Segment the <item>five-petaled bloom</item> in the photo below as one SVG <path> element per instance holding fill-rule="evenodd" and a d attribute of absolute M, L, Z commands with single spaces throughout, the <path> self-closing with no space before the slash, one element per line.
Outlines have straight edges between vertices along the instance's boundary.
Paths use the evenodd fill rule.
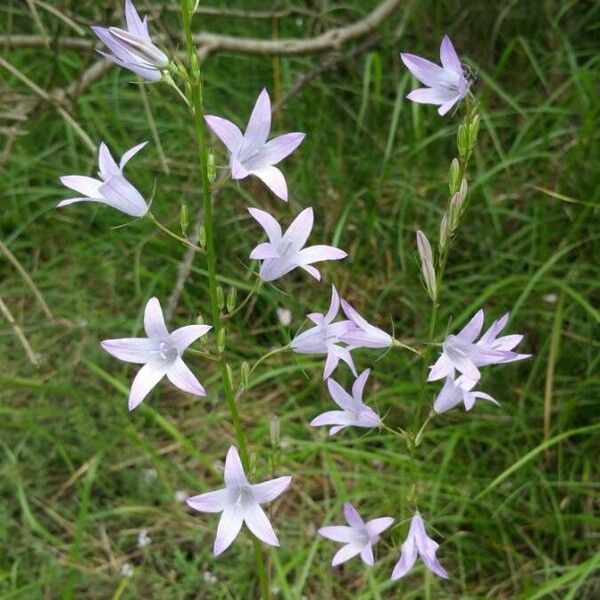
<path fill-rule="evenodd" d="M 373 547 L 379 540 L 380 534 L 391 526 L 395 520 L 390 517 L 382 517 L 371 520 L 365 523 L 353 506 L 347 502 L 344 506 L 344 516 L 349 526 L 327 526 L 319 529 L 317 533 L 326 538 L 344 544 L 333 557 L 332 566 L 336 566 L 350 559 L 359 554 L 364 563 L 370 566 L 374 565 Z"/>
<path fill-rule="evenodd" d="M 508 313 L 493 323 L 476 343 L 475 340 L 481 332 L 484 320 L 484 312 L 481 308 L 457 335 L 447 335 L 442 345 L 443 351 L 434 365 L 430 366 L 428 381 L 435 381 L 449 376 L 453 378 L 456 370 L 463 374 L 468 380 L 478 382 L 480 375 L 479 366 L 507 363 L 529 358 L 531 354 L 521 354 L 511 351 L 522 341 L 523 335 L 510 335 L 497 337 L 508 321 Z"/>
<path fill-rule="evenodd" d="M 307 316 L 316 326 L 297 335 L 291 342 L 292 351 L 302 354 L 327 354 L 324 370 L 323 379 L 327 379 L 336 368 L 340 359 L 346 362 L 356 378 L 357 374 L 349 349 L 339 345 L 344 334 L 354 327 L 351 322 L 346 320 L 333 323 L 339 311 L 340 301 L 336 288 L 332 284 L 332 295 L 331 302 L 328 312 L 324 315 L 320 313 L 311 313 Z"/>
<path fill-rule="evenodd" d="M 316 262 L 327 260 L 339 260 L 346 257 L 347 253 L 335 247 L 326 245 L 317 245 L 304 248 L 313 227 L 313 209 L 309 207 L 301 212 L 294 220 L 284 234 L 278 222 L 267 212 L 251 207 L 247 210 L 263 228 L 270 241 L 258 245 L 251 251 L 250 258 L 263 261 L 260 268 L 260 276 L 263 281 L 273 281 L 279 278 L 298 267 L 302 268 L 317 280 L 321 279 L 320 272 L 312 264 Z"/>
<path fill-rule="evenodd" d="M 394 341 L 392 337 L 381 329 L 368 323 L 349 303 L 342 298 L 341 303 L 342 309 L 351 324 L 345 333 L 341 336 L 341 340 L 349 346 L 349 350 L 356 348 L 368 348 L 377 349 L 390 347 Z"/>
<path fill-rule="evenodd" d="M 91 28 L 101 41 L 111 50 L 113 54 L 97 51 L 102 55 L 116 64 L 132 71 L 147 80 L 156 81 L 161 78 L 161 70 L 166 68 L 169 63 L 169 59 L 152 41 L 149 34 L 146 16 L 142 21 L 131 0 L 125 0 L 125 13 L 127 29 L 112 27 L 107 28 L 95 26 Z"/>
<path fill-rule="evenodd" d="M 426 535 L 424 520 L 420 516 L 417 512 L 412 518 L 408 535 L 401 548 L 401 555 L 399 560 L 393 570 L 391 579 L 396 580 L 404 577 L 413 566 L 418 555 L 428 569 L 440 577 L 448 579 L 448 574 L 437 558 L 436 554 L 439 544 Z"/>
<path fill-rule="evenodd" d="M 260 505 L 274 500 L 287 489 L 293 477 L 287 476 L 281 477 L 256 484 L 250 484 L 247 479 L 236 447 L 231 445 L 226 458 L 224 472 L 225 488 L 191 497 L 187 499 L 188 505 L 199 512 L 222 512 L 214 544 L 214 555 L 217 556 L 226 550 L 237 536 L 244 522 L 255 536 L 266 543 L 275 546 L 279 546 L 279 542 L 268 518 Z"/>
<path fill-rule="evenodd" d="M 305 137 L 304 133 L 297 132 L 285 134 L 272 139 L 267 142 L 271 127 L 271 103 L 267 91 L 263 89 L 256 102 L 244 134 L 240 130 L 235 124 L 228 120 L 220 117 L 209 115 L 205 116 L 206 121 L 212 130 L 227 148 L 230 154 L 231 177 L 237 181 L 250 175 L 254 175 L 259 178 L 271 189 L 274 194 L 283 200 L 287 202 L 288 193 L 286 181 L 281 171 L 274 166 L 290 154 L 298 147 Z"/>
<path fill-rule="evenodd" d="M 130 390 L 128 406 L 130 411 L 136 408 L 165 375 L 177 387 L 183 391 L 198 396 L 206 396 L 206 391 L 181 358 L 187 347 L 210 330 L 210 325 L 187 325 L 169 333 L 166 327 L 161 307 L 157 298 L 153 297 L 146 304 L 144 316 L 144 328 L 148 338 L 126 338 L 101 341 L 102 348 L 114 357 L 126 362 L 144 364 L 134 379 Z"/>
<path fill-rule="evenodd" d="M 362 399 L 365 385 L 369 376 L 370 370 L 366 368 L 355 381 L 352 387 L 352 395 L 348 394 L 338 383 L 331 378 L 327 380 L 328 389 L 332 398 L 343 410 L 329 411 L 316 417 L 310 422 L 310 426 L 334 425 L 330 430 L 330 435 L 334 435 L 346 427 L 350 426 L 368 428 L 378 427 L 381 423 L 379 415 L 364 403 Z"/>
<path fill-rule="evenodd" d="M 401 58 L 405 65 L 416 78 L 427 87 L 414 90 L 407 95 L 407 99 L 417 103 L 439 105 L 438 113 L 443 116 L 457 103 L 465 97 L 468 91 L 469 84 L 463 72 L 463 67 L 451 41 L 448 36 L 444 36 L 440 48 L 441 67 L 426 59 L 412 54 L 402 53 Z"/>
<path fill-rule="evenodd" d="M 478 381 L 470 380 L 463 375 L 455 379 L 451 377 L 447 377 L 443 387 L 435 399 L 433 408 L 436 413 L 441 414 L 457 406 L 462 402 L 467 411 L 472 409 L 477 399 L 483 399 L 498 405 L 500 404 L 489 394 L 479 391 L 472 390 Z"/>
<path fill-rule="evenodd" d="M 56 206 L 61 207 L 80 202 L 95 202 L 107 205 L 131 216 L 138 217 L 144 216 L 148 210 L 146 202 L 139 192 L 123 175 L 123 170 L 128 161 L 148 143 L 146 142 L 137 145 L 125 152 L 117 166 L 106 145 L 102 142 L 99 148 L 99 164 L 98 179 L 87 176 L 72 175 L 59 178 L 63 185 L 85 196 L 63 200 Z"/>

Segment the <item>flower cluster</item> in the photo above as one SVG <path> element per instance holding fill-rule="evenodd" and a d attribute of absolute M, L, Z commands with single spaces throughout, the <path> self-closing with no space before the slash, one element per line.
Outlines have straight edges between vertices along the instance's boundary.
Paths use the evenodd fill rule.
<path fill-rule="evenodd" d="M 332 283 L 330 304 L 326 313 L 312 312 L 306 316 L 313 326 L 294 336 L 288 347 L 295 353 L 324 355 L 323 380 L 337 409 L 322 413 L 309 422 L 312 427 L 329 426 L 331 437 L 349 427 L 374 429 L 384 425 L 381 416 L 362 399 L 371 372 L 370 368 L 358 373 L 351 353 L 357 348 L 382 349 L 405 346 L 383 330 L 371 324 L 342 298 Z M 480 367 L 519 361 L 530 356 L 513 351 L 523 338 L 519 335 L 500 335 L 508 322 L 508 313 L 496 321 L 482 334 L 484 314 L 482 309 L 457 333 L 445 337 L 440 357 L 429 368 L 428 382 L 446 379 L 433 404 L 433 414 L 443 413 L 461 404 L 469 411 L 478 398 L 497 403 L 493 397 L 475 389 L 481 377 Z M 189 346 L 212 329 L 210 325 L 192 324 L 168 332 L 159 299 L 152 297 L 145 306 L 143 323 L 146 336 L 104 340 L 101 348 L 121 361 L 143 365 L 133 380 L 128 399 L 129 411 L 136 408 L 165 375 L 179 390 L 199 397 L 208 393 L 181 357 Z M 240 447 L 230 446 L 224 465 L 224 487 L 187 498 L 187 504 L 198 512 L 221 513 L 213 549 L 215 557 L 229 548 L 245 523 L 250 532 L 265 543 L 277 547 L 280 542 L 262 506 L 277 499 L 290 485 L 292 476 L 277 477 L 254 485 L 248 481 L 249 463 L 242 434 Z M 297 131 L 269 139 L 271 131 L 271 103 L 267 90 L 260 91 L 244 132 L 233 122 L 217 115 L 201 115 L 201 105 L 193 105 L 198 127 L 203 127 L 202 118 L 228 151 L 228 175 L 237 182 L 251 175 L 260 179 L 277 198 L 288 201 L 288 187 L 284 174 L 276 165 L 298 148 L 306 135 Z M 300 211 L 284 233 L 277 219 L 264 210 L 253 207 L 247 209 L 264 231 L 269 241 L 256 243 L 248 258 L 260 261 L 259 278 L 267 283 L 277 280 L 299 267 L 319 282 L 322 276 L 315 263 L 346 258 L 346 252 L 333 246 L 321 244 L 305 247 L 314 224 L 314 210 L 310 207 Z M 468 189 L 463 175 L 477 136 L 480 119 L 467 102 L 467 116 L 458 131 L 459 158 L 451 162 L 450 189 L 452 196 L 441 223 L 438 258 L 423 231 L 417 231 L 417 247 L 424 284 L 434 306 L 437 306 L 448 250 L 459 225 Z M 183 74 L 186 91 L 199 84 L 180 63 L 175 68 L 167 55 L 151 41 L 146 17 L 142 20 L 130 0 L 125 0 L 126 29 L 93 27 L 94 32 L 113 54 L 101 53 L 115 63 L 151 81 L 164 80 L 176 87 L 170 73 Z M 83 196 L 60 201 L 59 207 L 78 202 L 100 202 L 133 217 L 151 216 L 144 196 L 122 175 L 126 163 L 147 144 L 141 143 L 126 151 L 117 165 L 104 142 L 100 144 L 98 178 L 74 175 L 61 178 L 62 184 Z M 470 81 L 447 35 L 442 41 L 440 50 L 441 66 L 411 54 L 400 55 L 411 73 L 428 87 L 409 93 L 411 101 L 438 105 L 441 116 L 470 94 Z M 329 525 L 318 529 L 321 536 L 344 545 L 333 556 L 332 567 L 358 556 L 369 566 L 375 563 L 373 549 L 382 534 L 394 524 L 394 517 L 384 516 L 365 521 L 350 502 L 345 502 L 343 510 L 347 525 Z M 392 581 L 406 576 L 419 557 L 429 570 L 444 579 L 449 575 L 435 556 L 439 546 L 427 533 L 424 520 L 415 505 L 408 532 L 391 576 Z M 218 307 L 214 307 L 215 290 L 210 288 L 219 361 L 223 361 L 224 335 Z M 331 377 L 342 360 L 355 376 L 350 393 Z M 423 427 L 417 436 L 393 429 L 413 450 L 419 445 Z M 291 318 L 286 308 L 277 309 L 281 324 L 288 326 Z M 224 363 L 224 385 L 231 386 L 229 366 Z M 429 339 L 422 353 L 426 358 L 434 335 L 432 326 Z M 239 437 L 241 426 L 235 419 L 235 398 L 232 415 Z M 215 281 L 214 265 L 209 256 L 209 274 Z M 145 533 L 138 545 L 150 543 Z M 191 96 L 185 102 L 191 108 Z"/>

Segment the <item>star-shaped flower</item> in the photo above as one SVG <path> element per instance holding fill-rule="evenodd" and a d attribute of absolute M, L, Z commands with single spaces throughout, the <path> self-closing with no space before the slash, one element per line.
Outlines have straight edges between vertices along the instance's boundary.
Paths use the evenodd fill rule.
<path fill-rule="evenodd" d="M 99 149 L 99 164 L 98 179 L 86 176 L 71 175 L 59 178 L 63 185 L 85 196 L 68 199 L 59 202 L 57 206 L 61 207 L 80 202 L 95 202 L 107 205 L 131 216 L 138 217 L 144 216 L 148 210 L 146 202 L 140 193 L 123 175 L 123 170 L 128 161 L 148 143 L 144 141 L 125 152 L 117 166 L 106 145 L 101 143 Z"/>
<path fill-rule="evenodd" d="M 443 352 L 434 365 L 430 366 L 428 381 L 435 381 L 449 376 L 453 378 L 456 370 L 463 374 L 468 380 L 478 382 L 480 375 L 479 366 L 507 363 L 528 358 L 532 355 L 512 352 L 515 346 L 519 344 L 523 337 L 522 335 L 513 335 L 497 337 L 508 321 L 508 313 L 498 320 L 493 322 L 489 328 L 476 343 L 476 338 L 480 335 L 484 320 L 484 312 L 481 308 L 457 335 L 447 335 L 442 346 Z"/>
<path fill-rule="evenodd" d="M 370 566 L 374 564 L 373 546 L 379 541 L 379 535 L 393 524 L 394 519 L 390 517 L 382 517 L 371 520 L 365 523 L 356 510 L 350 503 L 345 503 L 343 511 L 348 526 L 327 526 L 319 529 L 317 533 L 326 538 L 344 544 L 333 557 L 332 566 L 336 566 L 350 559 L 359 554 L 364 563 Z"/>
<path fill-rule="evenodd" d="M 169 63 L 169 59 L 152 41 L 149 34 L 146 16 L 142 21 L 131 0 L 125 0 L 125 13 L 127 29 L 112 27 L 107 28 L 95 26 L 91 28 L 98 37 L 114 54 L 97 51 L 109 60 L 139 75 L 146 80 L 155 81 L 161 79 L 161 70 L 166 68 Z"/>
<path fill-rule="evenodd" d="M 468 91 L 468 82 L 464 74 L 462 65 L 453 45 L 448 36 L 444 36 L 440 48 L 441 67 L 426 59 L 412 54 L 402 53 L 401 58 L 405 65 L 414 76 L 427 87 L 414 90 L 407 95 L 407 99 L 417 103 L 439 105 L 438 113 L 443 116 L 456 104 L 465 97 Z"/>
<path fill-rule="evenodd" d="M 144 365 L 134 379 L 130 391 L 128 405 L 130 411 L 136 408 L 165 375 L 177 387 L 183 391 L 196 396 L 206 396 L 206 391 L 181 358 L 187 347 L 210 330 L 210 325 L 188 325 L 169 333 L 166 327 L 161 307 L 157 298 L 153 297 L 146 304 L 144 316 L 144 326 L 147 338 L 126 338 L 101 341 L 102 348 L 113 356 L 122 361 Z"/>
<path fill-rule="evenodd" d="M 231 445 L 226 458 L 224 472 L 225 488 L 191 497 L 187 499 L 188 505 L 199 512 L 222 512 L 214 544 L 214 556 L 219 555 L 226 550 L 237 536 L 244 522 L 253 534 L 265 543 L 275 546 L 279 546 L 279 541 L 268 518 L 260 505 L 274 500 L 287 489 L 293 477 L 286 476 L 266 481 L 259 484 L 250 484 L 247 479 L 236 447 Z"/>
<path fill-rule="evenodd" d="M 451 376 L 447 377 L 443 387 L 435 399 L 433 408 L 436 413 L 441 414 L 457 406 L 462 402 L 466 410 L 470 411 L 473 407 L 477 399 L 483 399 L 491 402 L 497 405 L 500 405 L 492 396 L 486 393 L 472 390 L 477 382 L 470 380 L 462 375 L 455 380 Z"/>
<path fill-rule="evenodd" d="M 336 288 L 332 284 L 332 295 L 331 302 L 328 312 L 324 315 L 320 313 L 313 313 L 306 315 L 316 326 L 297 335 L 291 342 L 292 351 L 302 354 L 327 354 L 323 377 L 323 379 L 327 379 L 338 365 L 340 359 L 346 362 L 356 377 L 357 373 L 349 350 L 339 345 L 342 336 L 350 330 L 353 326 L 351 322 L 346 320 L 333 323 L 339 311 L 340 301 Z"/>
<path fill-rule="evenodd" d="M 401 556 L 394 568 L 391 579 L 396 580 L 404 577 L 416 562 L 417 557 L 420 557 L 427 568 L 439 577 L 447 579 L 449 578 L 448 574 L 436 557 L 436 553 L 439 546 L 434 540 L 427 536 L 424 522 L 418 512 L 412 518 L 408 535 L 401 548 Z"/>
<path fill-rule="evenodd" d="M 339 260 L 347 256 L 346 252 L 334 247 L 326 245 L 317 245 L 304 248 L 313 226 L 313 208 L 307 208 L 298 215 L 283 235 L 279 223 L 267 212 L 254 208 L 248 208 L 249 212 L 263 228 L 269 238 L 269 242 L 261 243 L 252 250 L 249 258 L 261 260 L 260 276 L 263 281 L 272 281 L 279 278 L 298 267 L 303 269 L 316 279 L 320 281 L 321 276 L 319 271 L 311 264 L 325 260 Z"/>
<path fill-rule="evenodd" d="M 334 435 L 346 427 L 351 426 L 367 428 L 379 427 L 381 420 L 379 415 L 364 403 L 362 399 L 365 385 L 369 376 L 370 370 L 366 368 L 355 381 L 352 387 L 352 395 L 348 394 L 338 383 L 331 378 L 327 380 L 328 389 L 331 397 L 342 410 L 326 412 L 316 417 L 310 422 L 310 426 L 335 425 L 330 430 L 330 435 Z"/>
<path fill-rule="evenodd" d="M 357 348 L 370 348 L 374 349 L 390 347 L 393 343 L 393 338 L 381 329 L 374 326 L 367 322 L 350 304 L 343 299 L 341 301 L 342 310 L 352 325 L 348 330 L 341 338 L 343 342 L 348 344 L 350 350 Z"/>
<path fill-rule="evenodd" d="M 287 202 L 288 195 L 287 186 L 284 176 L 280 170 L 274 166 L 294 151 L 304 139 L 305 134 L 298 132 L 290 133 L 276 137 L 267 142 L 271 127 L 271 103 L 267 91 L 263 89 L 256 102 L 244 134 L 240 130 L 235 124 L 224 118 L 209 115 L 205 116 L 206 121 L 212 130 L 227 148 L 230 154 L 231 177 L 235 180 L 240 180 L 250 175 L 254 175 L 262 180 L 276 196 Z"/>

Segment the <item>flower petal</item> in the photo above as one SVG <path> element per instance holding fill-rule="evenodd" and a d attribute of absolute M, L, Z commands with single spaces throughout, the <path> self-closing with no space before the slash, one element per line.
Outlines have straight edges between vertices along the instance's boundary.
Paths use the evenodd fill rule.
<path fill-rule="evenodd" d="M 177 350 L 180 355 L 194 342 L 213 328 L 207 325 L 188 325 L 173 331 L 169 336 L 170 341 L 174 344 Z"/>
<path fill-rule="evenodd" d="M 293 221 L 283 236 L 281 241 L 290 245 L 293 249 L 293 253 L 298 253 L 300 249 L 304 246 L 312 230 L 314 219 L 313 209 L 309 207 L 302 211 Z"/>
<path fill-rule="evenodd" d="M 454 103 L 458 101 L 459 97 L 455 91 L 440 87 L 435 87 L 431 88 L 420 88 L 412 91 L 406 95 L 407 99 L 417 103 L 438 105 L 442 105 L 448 102 Z"/>
<path fill-rule="evenodd" d="M 319 415 L 312 420 L 308 425 L 315 427 L 327 425 L 341 425 L 345 426 L 354 424 L 355 419 L 353 418 L 351 414 L 345 411 L 329 411 Z"/>
<path fill-rule="evenodd" d="M 64 176 L 60 178 L 61 183 L 65 186 L 81 194 L 90 198 L 102 198 L 102 195 L 100 191 L 101 181 L 90 177 L 74 175 L 72 176 Z"/>
<path fill-rule="evenodd" d="M 480 333 L 483 326 L 484 318 L 484 312 L 481 308 L 462 329 L 458 332 L 457 336 L 466 341 L 470 342 L 474 342 L 474 341 Z"/>
<path fill-rule="evenodd" d="M 448 411 L 457 406 L 462 402 L 462 391 L 459 386 L 456 386 L 451 376 L 447 377 L 443 387 L 438 394 L 435 399 L 433 408 L 436 413 L 441 414 Z"/>
<path fill-rule="evenodd" d="M 288 199 L 288 193 L 286 181 L 284 175 L 277 167 L 271 166 L 267 166 L 259 169 L 253 169 L 250 173 L 261 179 L 263 182 L 276 196 L 285 201 Z"/>
<path fill-rule="evenodd" d="M 438 114 L 441 116 L 445 116 L 462 97 L 462 95 L 457 95 L 441 105 L 438 109 Z"/>
<path fill-rule="evenodd" d="M 153 361 L 155 359 L 160 348 L 158 343 L 147 338 L 122 338 L 120 339 L 110 339 L 100 342 L 101 347 L 110 354 L 121 361 L 138 364 L 142 364 Z"/>
<path fill-rule="evenodd" d="M 205 119 L 210 128 L 223 143 L 232 155 L 237 153 L 242 143 L 243 136 L 239 128 L 232 122 L 226 119 L 216 116 L 206 114 Z"/>
<path fill-rule="evenodd" d="M 282 239 L 282 232 L 281 227 L 277 221 L 267 212 L 256 208 L 248 208 L 248 211 L 255 220 L 262 226 L 268 237 L 271 244 L 275 245 Z"/>
<path fill-rule="evenodd" d="M 226 457 L 224 471 L 224 479 L 227 487 L 242 487 L 248 485 L 248 481 L 245 474 L 240 458 L 238 450 L 235 446 L 231 446 Z"/>
<path fill-rule="evenodd" d="M 155 387 L 165 374 L 165 369 L 163 365 L 151 362 L 144 365 L 137 374 L 132 383 L 128 401 L 128 405 L 129 411 L 134 410 L 145 398 L 151 390 Z"/>
<path fill-rule="evenodd" d="M 362 549 L 362 546 L 355 543 L 349 543 L 338 550 L 334 556 L 331 565 L 334 567 L 345 562 L 349 560 L 360 553 Z"/>
<path fill-rule="evenodd" d="M 336 287 L 332 283 L 332 295 L 330 305 L 328 311 L 324 317 L 325 323 L 331 323 L 339 312 L 340 300 Z"/>
<path fill-rule="evenodd" d="M 104 142 L 101 142 L 99 149 L 98 159 L 100 174 L 105 181 L 111 177 L 121 173 L 119 167 L 114 160 L 108 148 Z"/>
<path fill-rule="evenodd" d="M 119 165 L 120 170 L 122 171 L 128 162 L 140 151 L 149 143 L 147 142 L 143 142 L 138 144 L 125 152 L 121 158 Z"/>
<path fill-rule="evenodd" d="M 159 301 L 156 297 L 152 297 L 148 301 L 145 307 L 144 316 L 144 328 L 148 338 L 153 339 L 163 340 L 169 336 L 169 333 L 166 326 L 161 306 Z"/>
<path fill-rule="evenodd" d="M 216 557 L 224 552 L 231 544 L 238 535 L 244 521 L 241 506 L 237 505 L 227 506 L 224 510 L 220 519 L 214 544 L 213 552 Z"/>
<path fill-rule="evenodd" d="M 325 260 L 339 260 L 346 257 L 347 253 L 344 251 L 329 245 L 314 245 L 300 250 L 296 256 L 296 260 L 297 264 L 302 266 Z"/>
<path fill-rule="evenodd" d="M 263 510 L 258 503 L 250 503 L 244 507 L 244 520 L 252 533 L 258 538 L 264 542 L 271 545 L 276 546 L 280 546 L 278 539 L 268 518 Z"/>
<path fill-rule="evenodd" d="M 141 19 L 131 0 L 125 0 L 125 14 L 127 29 L 132 33 L 143 38 L 145 38 L 149 41 L 147 26 Z"/>
<path fill-rule="evenodd" d="M 244 136 L 244 145 L 250 148 L 258 148 L 264 145 L 270 132 L 271 124 L 271 102 L 267 90 L 263 88 L 256 102 L 250 117 L 248 123 Z"/>
<path fill-rule="evenodd" d="M 394 523 L 395 519 L 391 517 L 383 517 L 379 518 L 373 519 L 366 523 L 367 530 L 370 538 L 374 538 L 380 535 L 384 531 L 390 527 Z"/>
<path fill-rule="evenodd" d="M 364 527 L 365 523 L 351 503 L 345 502 L 343 508 L 344 515 L 349 526 L 355 529 Z"/>
<path fill-rule="evenodd" d="M 305 137 L 304 133 L 295 132 L 282 135 L 275 138 L 266 143 L 259 151 L 256 155 L 243 162 L 249 170 L 257 169 L 262 167 L 275 165 L 293 152 L 298 147 Z"/>
<path fill-rule="evenodd" d="M 225 488 L 205 493 L 188 498 L 186 501 L 189 506 L 195 510 L 202 512 L 222 512 L 229 504 L 230 491 Z"/>
<path fill-rule="evenodd" d="M 372 546 L 370 543 L 364 546 L 360 554 L 361 558 L 366 565 L 373 566 L 374 564 L 374 558 Z"/>
<path fill-rule="evenodd" d="M 206 391 L 205 389 L 180 357 L 177 357 L 173 363 L 168 368 L 166 374 L 171 383 L 181 390 L 196 396 L 206 396 Z"/>
<path fill-rule="evenodd" d="M 444 77 L 444 69 L 438 65 L 426 59 L 412 54 L 402 53 L 401 56 L 402 61 L 409 70 L 419 81 L 427 86 L 432 87 L 436 86 Z"/>
<path fill-rule="evenodd" d="M 362 404 L 362 400 L 363 396 L 364 388 L 370 374 L 370 369 L 365 369 L 356 379 L 352 387 L 352 396 L 356 404 Z"/>
<path fill-rule="evenodd" d="M 300 268 L 307 272 L 311 276 L 318 281 L 322 280 L 321 279 L 321 276 L 320 271 L 316 268 L 312 266 L 308 265 L 300 265 Z"/>
<path fill-rule="evenodd" d="M 429 367 L 430 371 L 428 375 L 427 381 L 430 382 L 435 381 L 454 374 L 454 365 L 445 352 L 443 352 L 438 359 L 433 365 Z"/>
<path fill-rule="evenodd" d="M 405 542 L 402 544 L 400 557 L 393 570 L 391 577 L 392 581 L 399 579 L 405 576 L 415 564 L 418 553 L 417 547 L 414 538 L 409 534 Z"/>
<path fill-rule="evenodd" d="M 111 178 L 100 186 L 99 190 L 105 200 L 104 203 L 126 214 L 136 217 L 141 217 L 146 214 L 148 207 L 144 199 L 135 187 L 130 183 L 120 174 Z"/>
<path fill-rule="evenodd" d="M 328 390 L 330 395 L 336 404 L 347 411 L 356 410 L 360 404 L 356 402 L 355 398 L 346 392 L 340 384 L 333 379 L 329 378 L 327 381 Z"/>
<path fill-rule="evenodd" d="M 291 483 L 292 477 L 290 476 L 284 476 L 257 484 L 251 485 L 251 488 L 255 501 L 260 504 L 272 501 L 284 492 Z"/>
<path fill-rule="evenodd" d="M 440 46 L 440 59 L 444 68 L 455 72 L 462 75 L 462 66 L 459 58 L 451 41 L 447 35 L 445 35 Z"/>
<path fill-rule="evenodd" d="M 259 244 L 251 251 L 249 258 L 254 260 L 275 259 L 280 258 L 279 254 L 276 249 L 272 244 L 267 242 Z"/>
<path fill-rule="evenodd" d="M 326 526 L 318 529 L 318 534 L 324 537 L 333 541 L 344 543 L 348 543 L 355 538 L 355 533 L 351 527 L 345 526 Z"/>

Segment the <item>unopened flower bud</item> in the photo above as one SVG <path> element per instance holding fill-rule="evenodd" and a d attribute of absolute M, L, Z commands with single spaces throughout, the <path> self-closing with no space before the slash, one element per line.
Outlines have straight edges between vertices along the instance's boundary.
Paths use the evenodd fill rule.
<path fill-rule="evenodd" d="M 277 416 L 273 416 L 270 422 L 270 437 L 271 445 L 275 448 L 279 447 L 280 439 L 280 421 Z"/>
<path fill-rule="evenodd" d="M 202 314 L 198 314 L 196 318 L 196 324 L 201 325 L 203 325 L 205 322 L 204 318 Z"/>
<path fill-rule="evenodd" d="M 236 305 L 237 294 L 237 290 L 235 287 L 231 287 L 229 290 L 227 297 L 226 304 L 227 312 L 229 313 L 233 312 L 234 309 Z"/>
<path fill-rule="evenodd" d="M 444 252 L 451 234 L 451 232 L 449 228 L 448 215 L 447 213 L 444 213 L 440 224 L 439 245 L 439 250 L 440 254 Z"/>
<path fill-rule="evenodd" d="M 416 234 L 417 240 L 417 246 L 421 262 L 421 269 L 426 288 L 431 299 L 435 301 L 437 297 L 437 285 L 435 271 L 433 263 L 433 255 L 431 246 L 427 238 L 423 232 L 418 230 Z"/>
<path fill-rule="evenodd" d="M 469 131 L 467 125 L 462 124 L 458 126 L 457 139 L 457 144 L 459 155 L 463 158 L 467 156 L 469 152 Z"/>
<path fill-rule="evenodd" d="M 241 388 L 245 390 L 248 388 L 250 379 L 250 367 L 248 361 L 243 361 L 241 365 L 240 372 Z"/>
<path fill-rule="evenodd" d="M 198 243 L 201 248 L 205 248 L 206 246 L 206 231 L 203 223 L 200 227 L 198 237 Z"/>
<path fill-rule="evenodd" d="M 477 112 L 472 118 L 469 127 L 469 149 L 472 150 L 476 144 L 480 127 L 480 117 Z"/>
<path fill-rule="evenodd" d="M 234 386 L 234 382 L 233 371 L 230 365 L 226 363 L 225 368 L 226 376 L 230 387 L 232 390 Z"/>
<path fill-rule="evenodd" d="M 466 180 L 463 178 L 458 192 L 454 194 L 450 201 L 449 216 L 449 221 L 450 229 L 452 233 L 455 231 L 459 224 L 468 188 Z"/>
<path fill-rule="evenodd" d="M 458 159 L 454 158 L 451 163 L 449 173 L 449 188 L 451 194 L 455 193 L 458 188 L 459 184 L 460 170 L 460 165 Z"/>
<path fill-rule="evenodd" d="M 225 349 L 226 343 L 226 332 L 224 328 L 223 328 L 219 330 L 217 337 L 217 349 L 219 353 L 223 353 Z"/>
<path fill-rule="evenodd" d="M 225 300 L 223 288 L 219 285 L 216 290 L 217 300 L 217 304 L 218 308 L 220 311 L 224 308 L 225 304 Z"/>
<path fill-rule="evenodd" d="M 212 183 L 216 180 L 216 176 L 217 174 L 215 160 L 213 153 L 209 153 L 207 163 L 207 171 L 209 182 Z"/>
<path fill-rule="evenodd" d="M 182 202 L 180 209 L 180 224 L 181 230 L 183 235 L 186 236 L 189 225 L 189 216 L 188 207 L 186 203 Z"/>

